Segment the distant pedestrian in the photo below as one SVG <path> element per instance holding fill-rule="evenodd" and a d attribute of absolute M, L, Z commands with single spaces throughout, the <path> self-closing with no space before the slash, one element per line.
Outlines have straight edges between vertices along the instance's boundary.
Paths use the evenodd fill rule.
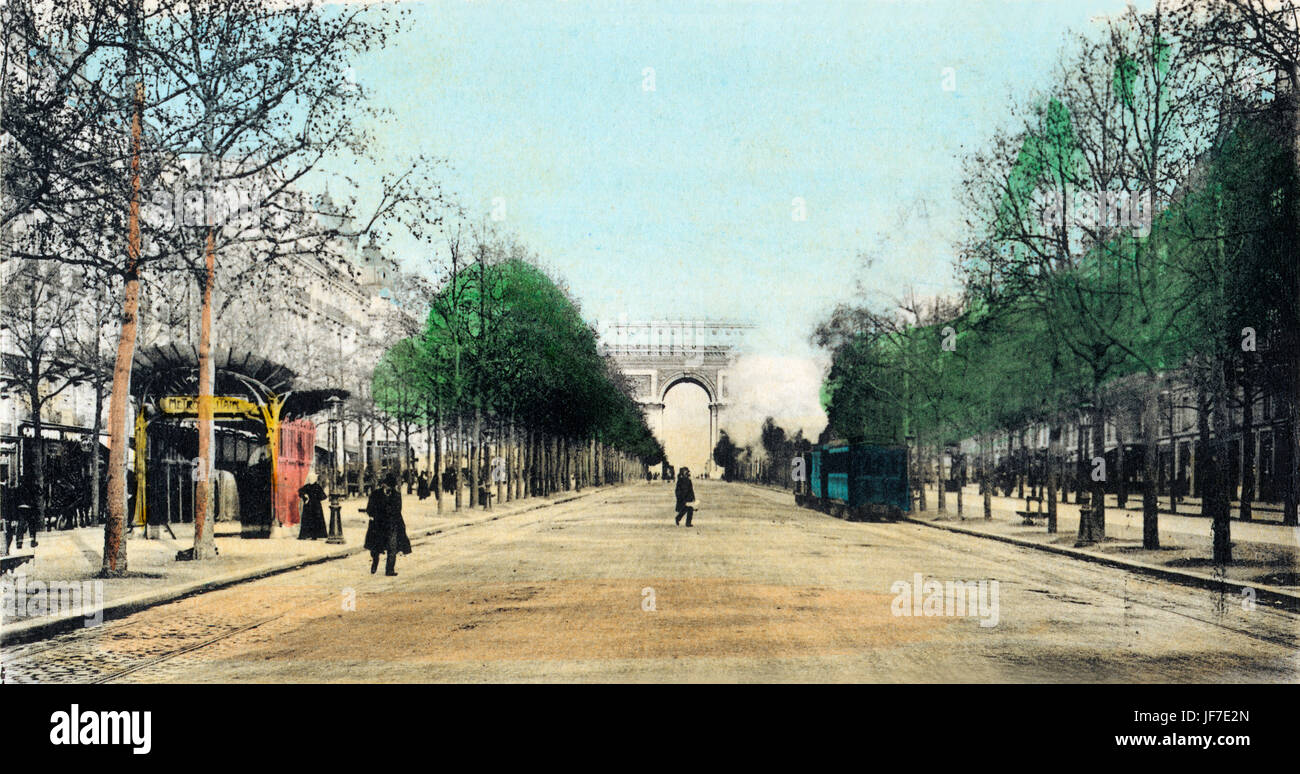
<path fill-rule="evenodd" d="M 397 553 L 411 554 L 411 548 L 401 511 L 401 495 L 398 489 L 396 476 L 389 472 L 383 479 L 380 486 L 372 491 L 368 500 L 366 511 L 370 519 L 363 546 L 371 553 L 371 573 L 376 573 L 380 554 L 386 552 L 386 576 L 396 576 L 395 567 Z"/>
<path fill-rule="evenodd" d="M 676 498 L 676 516 L 675 523 L 680 524 L 684 514 L 686 521 L 685 527 L 692 527 L 692 517 L 694 512 L 695 498 L 689 468 L 683 466 L 678 473 L 675 492 Z"/>
<path fill-rule="evenodd" d="M 39 503 L 39 492 L 34 476 L 29 475 L 21 480 L 19 491 L 20 495 L 18 508 L 19 520 L 17 535 L 17 548 L 21 550 L 23 546 L 25 532 L 30 533 L 30 543 L 33 548 L 38 547 L 37 532 L 40 524 Z"/>
<path fill-rule="evenodd" d="M 419 500 L 423 500 L 428 498 L 430 494 L 430 486 L 429 477 L 427 472 L 421 472 L 418 481 L 418 487 L 417 492 Z"/>
<path fill-rule="evenodd" d="M 3 517 L 5 524 L 6 541 L 5 552 L 7 554 L 15 538 L 22 541 L 22 531 L 25 526 L 22 520 L 19 508 L 20 502 L 20 489 L 16 481 L 5 482 L 3 497 Z"/>
<path fill-rule="evenodd" d="M 303 540 L 324 538 L 328 536 L 322 508 L 322 502 L 325 498 L 326 494 L 313 474 L 306 484 L 298 490 L 298 494 L 302 501 L 300 533 L 298 539 Z"/>

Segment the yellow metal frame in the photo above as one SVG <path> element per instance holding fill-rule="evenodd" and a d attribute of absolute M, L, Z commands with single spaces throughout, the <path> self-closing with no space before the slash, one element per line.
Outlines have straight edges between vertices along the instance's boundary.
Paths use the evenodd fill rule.
<path fill-rule="evenodd" d="M 260 404 L 240 398 L 227 396 L 212 396 L 214 418 L 244 418 L 261 419 L 265 424 L 269 459 L 271 467 L 270 482 L 272 519 L 278 522 L 278 466 L 281 414 L 286 398 L 273 394 L 268 394 L 266 404 Z M 147 524 L 146 480 L 147 423 L 142 412 L 136 414 L 134 437 L 136 482 L 136 502 L 133 525 L 142 527 Z M 198 417 L 198 396 L 167 396 L 160 399 L 158 404 L 161 411 L 169 416 Z"/>
<path fill-rule="evenodd" d="M 265 405 L 260 406 L 261 412 L 267 431 L 268 450 L 271 467 L 271 485 L 270 489 L 272 501 L 271 513 L 273 522 L 279 521 L 277 510 L 279 506 L 278 495 L 278 466 L 280 431 L 280 416 L 284 403 L 284 399 L 274 394 L 269 394 Z"/>

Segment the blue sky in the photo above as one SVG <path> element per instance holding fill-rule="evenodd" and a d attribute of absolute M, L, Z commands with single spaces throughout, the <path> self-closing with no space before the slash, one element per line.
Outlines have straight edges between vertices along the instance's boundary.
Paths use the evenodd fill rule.
<path fill-rule="evenodd" d="M 487 214 L 498 196 L 506 201 L 504 223 L 566 279 L 589 319 L 734 317 L 759 324 L 749 342 L 760 354 L 809 358 L 811 328 L 837 302 L 855 298 L 857 282 L 878 301 L 899 296 L 909 284 L 922 294 L 952 292 L 951 248 L 961 219 L 952 198 L 961 177 L 960 156 L 1007 123 L 1011 106 L 1045 85 L 1068 30 L 1087 28 L 1090 18 L 1123 10 L 1123 0 L 614 3 L 561 0 L 515 3 L 453 0 L 408 4 L 412 19 L 406 31 L 356 65 L 356 77 L 393 116 L 377 129 L 380 152 L 396 161 L 419 152 L 448 159 L 447 187 L 472 213 Z M 861 270 L 857 256 L 866 249 L 881 253 L 869 275 Z M 397 237 L 392 246 L 407 261 L 419 246 Z M 792 220 L 792 199 L 806 201 L 807 220 Z M 944 68 L 953 68 L 956 89 L 944 91 Z M 654 69 L 654 91 L 644 90 L 645 68 Z"/>

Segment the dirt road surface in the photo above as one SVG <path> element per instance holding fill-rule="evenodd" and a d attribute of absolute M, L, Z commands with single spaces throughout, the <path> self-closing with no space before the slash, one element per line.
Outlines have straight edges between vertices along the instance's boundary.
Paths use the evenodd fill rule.
<path fill-rule="evenodd" d="M 159 606 L 103 626 L 1 651 L 7 682 L 425 682 L 432 681 L 1297 682 L 1300 617 L 1206 590 L 1184 587 L 1081 561 L 905 523 L 849 523 L 794 506 L 790 494 L 749 485 L 699 480 L 695 489 L 703 506 L 690 530 L 673 522 L 671 486 L 657 481 L 597 490 L 584 498 L 420 539 L 392 577 L 369 574 L 369 556 L 359 555 Z M 933 588 L 910 589 L 917 582 L 985 581 L 985 607 L 924 615 Z"/>

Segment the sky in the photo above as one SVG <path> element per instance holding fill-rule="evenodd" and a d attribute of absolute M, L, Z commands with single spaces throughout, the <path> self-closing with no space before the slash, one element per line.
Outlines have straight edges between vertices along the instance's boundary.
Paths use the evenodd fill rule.
<path fill-rule="evenodd" d="M 445 188 L 473 215 L 493 213 L 565 280 L 589 321 L 722 318 L 754 323 L 736 387 L 749 398 L 729 411 L 738 438 L 752 437 L 764 413 L 815 436 L 824 421 L 817 390 L 828 359 L 809 342 L 815 325 L 839 302 L 888 303 L 910 289 L 923 296 L 955 292 L 952 258 L 962 214 L 954 204 L 963 156 L 1009 123 L 1012 108 L 1049 84 L 1050 69 L 1070 30 L 1087 30 L 1093 18 L 1123 11 L 1124 0 L 862 0 L 858 2 L 627 2 L 446 0 L 410 4 L 407 29 L 355 64 L 355 78 L 391 116 L 373 128 L 383 165 L 360 170 L 363 202 L 383 172 L 420 153 L 446 159 Z M 428 249 L 398 233 L 390 247 L 408 265 Z M 864 251 L 878 256 L 868 272 L 860 261 Z"/>

